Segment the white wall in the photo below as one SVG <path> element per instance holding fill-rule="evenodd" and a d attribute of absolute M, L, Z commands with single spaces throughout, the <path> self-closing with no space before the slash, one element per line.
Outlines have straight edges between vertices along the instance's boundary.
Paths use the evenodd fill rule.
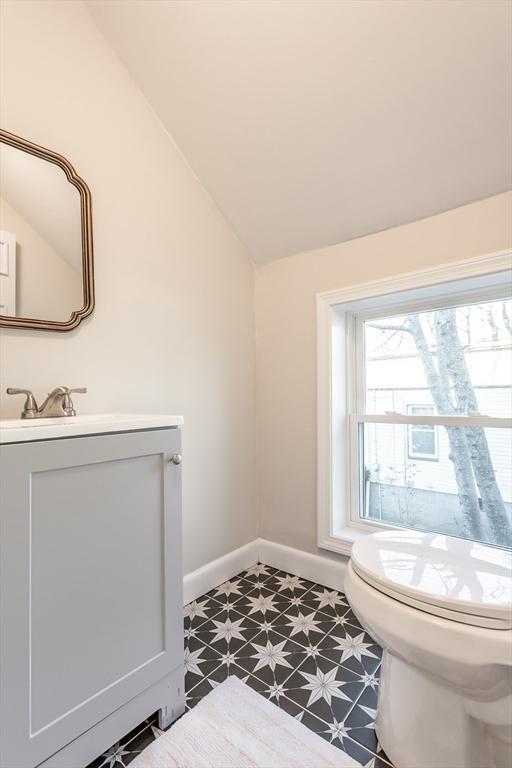
<path fill-rule="evenodd" d="M 274 262 L 256 271 L 257 389 L 257 440 L 260 537 L 316 553 L 316 328 L 315 301 L 317 293 L 430 266 L 486 254 L 510 248 L 512 244 L 512 194 L 506 193 L 423 220 L 328 248 L 304 253 Z"/>
<path fill-rule="evenodd" d="M 6 386 L 31 386 L 39 398 L 57 384 L 87 385 L 90 393 L 75 397 L 79 411 L 128 411 L 182 413 L 185 418 L 183 454 L 185 571 L 190 571 L 256 537 L 253 478 L 254 384 L 254 271 L 244 251 L 139 92 L 100 35 L 81 2 L 38 1 L 2 3 L 2 59 L 1 63 L 2 127 L 66 155 L 92 190 L 97 307 L 94 314 L 73 331 L 65 334 L 1 329 L 0 342 L 2 416 L 17 416 L 23 401 L 4 396 Z"/>

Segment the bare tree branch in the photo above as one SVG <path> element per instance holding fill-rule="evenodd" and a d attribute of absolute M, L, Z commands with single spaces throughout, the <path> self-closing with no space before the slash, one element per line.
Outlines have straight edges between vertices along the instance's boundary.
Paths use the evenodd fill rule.
<path fill-rule="evenodd" d="M 510 316 L 508 312 L 507 306 L 508 302 L 503 301 L 502 306 L 502 315 L 503 321 L 505 328 L 509 333 L 512 337 L 512 324 Z"/>
<path fill-rule="evenodd" d="M 398 326 L 390 324 L 378 323 L 367 323 L 368 326 L 378 330 L 387 331 L 394 331 L 388 339 L 389 342 L 397 333 L 402 332 L 410 332 L 406 325 L 406 320 L 402 325 Z"/>
<path fill-rule="evenodd" d="M 367 322 L 366 325 L 373 328 L 380 330 L 387 331 L 385 330 L 394 331 L 408 331 L 406 324 L 406 320 L 402 325 L 398 326 L 397 325 L 380 323 Z"/>
<path fill-rule="evenodd" d="M 494 313 L 492 307 L 486 307 L 485 312 L 486 310 L 487 319 L 491 329 L 492 335 L 492 341 L 498 341 L 499 335 L 499 331 L 494 318 Z"/>

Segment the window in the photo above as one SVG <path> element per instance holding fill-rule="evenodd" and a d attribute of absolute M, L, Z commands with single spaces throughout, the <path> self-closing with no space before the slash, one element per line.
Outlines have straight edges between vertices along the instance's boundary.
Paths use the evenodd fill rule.
<path fill-rule="evenodd" d="M 512 319 L 512 299 L 428 308 L 428 297 L 423 311 L 369 318 L 355 314 L 352 319 L 362 340 L 361 357 L 362 373 L 358 412 L 353 415 L 359 425 L 353 448 L 354 455 L 360 456 L 358 469 L 362 491 L 359 503 L 359 519 L 460 536 L 503 546 L 512 539 L 511 515 L 512 497 L 510 482 L 512 458 L 510 429 L 501 426 L 500 417 L 512 415 L 512 361 L 510 323 Z M 422 400 L 426 405 L 406 405 L 411 396 Z M 422 462 L 426 459 L 437 460 L 434 466 Z M 438 457 L 436 431 L 440 429 Z"/>
<path fill-rule="evenodd" d="M 421 274 L 416 288 L 380 295 L 375 284 L 368 284 L 369 295 L 364 297 L 364 286 L 357 286 L 357 299 L 338 303 L 336 294 L 327 295 L 328 315 L 319 296 L 319 545 L 338 551 L 349 551 L 350 543 L 360 535 L 385 527 L 400 527 L 460 537 L 508 548 L 512 543 L 512 295 L 510 272 L 500 271 L 488 275 L 421 287 Z M 328 361 L 328 407 L 322 410 L 322 367 L 322 360 Z M 329 316 L 329 345 L 321 342 Z M 432 280 L 432 272 L 423 279 Z"/>
<path fill-rule="evenodd" d="M 437 427 L 433 425 L 410 424 L 408 428 L 407 450 L 407 455 L 408 459 L 414 459 L 438 461 L 437 438 Z M 430 416 L 434 415 L 434 407 L 430 405 L 409 405 L 407 407 L 407 413 L 416 416 L 425 415 Z"/>

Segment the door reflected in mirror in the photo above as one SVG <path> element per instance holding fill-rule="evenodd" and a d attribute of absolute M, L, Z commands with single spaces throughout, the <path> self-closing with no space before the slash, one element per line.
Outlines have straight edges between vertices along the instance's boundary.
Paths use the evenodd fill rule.
<path fill-rule="evenodd" d="M 84 316 L 92 311 L 93 302 L 92 265 L 92 242 L 89 192 L 86 185 L 75 173 L 73 168 L 63 157 L 2 131 L 0 139 L 0 324 L 18 327 L 40 327 L 50 330 L 67 330 L 77 325 Z"/>

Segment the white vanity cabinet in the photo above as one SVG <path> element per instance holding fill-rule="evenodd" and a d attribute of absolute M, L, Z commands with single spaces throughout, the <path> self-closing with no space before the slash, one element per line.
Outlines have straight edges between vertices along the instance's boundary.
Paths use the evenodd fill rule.
<path fill-rule="evenodd" d="M 163 728 L 184 711 L 182 609 L 180 418 L 90 417 L 81 429 L 79 419 L 47 419 L 53 424 L 26 424 L 0 423 L 0 616 L 0 767 L 5 768 L 30 768 L 37 766 L 80 768 L 158 709 Z"/>

